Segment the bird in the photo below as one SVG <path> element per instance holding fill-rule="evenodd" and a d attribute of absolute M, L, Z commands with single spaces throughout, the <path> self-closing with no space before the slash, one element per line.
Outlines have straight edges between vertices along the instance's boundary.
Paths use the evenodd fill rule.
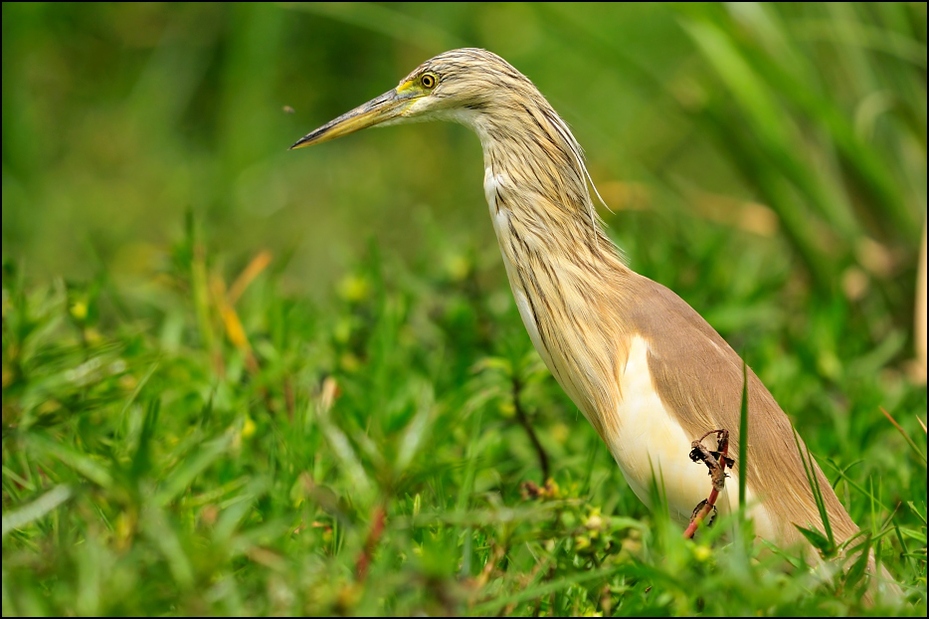
<path fill-rule="evenodd" d="M 811 470 L 836 540 L 841 544 L 860 533 L 817 463 L 800 455 L 809 453 L 783 410 L 755 373 L 699 313 L 667 287 L 633 271 L 605 231 L 590 193 L 597 195 L 581 147 L 568 127 L 531 80 L 501 57 L 484 49 L 466 48 L 444 52 L 422 63 L 391 89 L 301 137 L 290 149 L 320 144 L 367 128 L 431 120 L 453 121 L 475 131 L 483 148 L 485 197 L 515 303 L 530 338 L 548 369 L 605 443 L 633 492 L 651 509 L 657 483 L 671 517 L 687 524 L 708 491 L 707 472 L 688 457 L 694 440 L 717 428 L 729 430 L 731 454 L 739 454 L 742 389 L 747 388 L 748 432 L 745 503 L 757 536 L 783 547 L 811 547 L 797 527 L 823 531 L 822 518 L 807 470 Z M 720 493 L 717 504 L 725 514 L 739 508 L 739 488 L 729 483 Z M 738 475 L 741 462 L 735 462 L 733 475 Z"/>

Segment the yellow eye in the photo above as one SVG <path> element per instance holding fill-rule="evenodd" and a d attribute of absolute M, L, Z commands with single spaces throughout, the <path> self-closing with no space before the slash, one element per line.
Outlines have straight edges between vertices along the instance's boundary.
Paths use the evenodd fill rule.
<path fill-rule="evenodd" d="M 435 74 L 431 73 L 424 73 L 420 78 L 420 83 L 424 88 L 432 90 L 436 86 L 438 82 L 438 78 Z"/>

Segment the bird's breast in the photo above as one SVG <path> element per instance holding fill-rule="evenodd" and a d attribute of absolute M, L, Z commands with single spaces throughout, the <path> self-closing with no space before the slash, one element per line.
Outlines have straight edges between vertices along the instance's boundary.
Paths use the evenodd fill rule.
<path fill-rule="evenodd" d="M 495 172 L 491 166 L 487 166 L 485 169 L 484 184 L 485 198 L 489 206 L 491 217 L 495 218 L 499 210 L 499 192 L 507 183 L 507 175 L 503 172 Z M 494 224 L 497 225 L 495 220 Z"/>

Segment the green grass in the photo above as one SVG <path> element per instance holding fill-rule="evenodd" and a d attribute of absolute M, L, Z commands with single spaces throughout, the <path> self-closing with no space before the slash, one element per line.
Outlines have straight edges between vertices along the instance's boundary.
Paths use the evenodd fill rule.
<path fill-rule="evenodd" d="M 96 318 L 129 303 L 104 280 L 78 285 L 29 286 L 11 262 L 4 265 L 3 372 L 4 614 L 376 613 L 577 614 L 864 613 L 859 594 L 842 576 L 824 577 L 801 567 L 789 574 L 781 557 L 738 539 L 683 542 L 679 530 L 646 512 L 628 488 L 596 436 L 543 369 L 511 305 L 481 291 L 484 274 L 466 259 L 410 268 L 374 252 L 342 284 L 337 302 L 324 309 L 281 291 L 272 267 L 256 275 L 231 312 L 220 295 L 226 275 L 191 225 L 150 287 L 151 304 L 106 327 Z M 895 612 L 919 614 L 925 610 L 925 455 L 908 450 L 901 435 L 873 408 L 864 408 L 844 424 L 797 422 L 863 529 L 879 539 L 882 560 L 915 597 L 916 606 L 892 607 Z M 842 415 L 849 407 L 843 393 L 888 406 L 915 440 L 925 442 L 915 418 L 926 405 L 925 390 L 845 370 L 805 408 L 809 415 Z M 518 395 L 550 459 L 555 486 L 534 497 L 521 485 L 542 482 L 538 456 L 514 414 L 513 377 L 523 385 Z M 771 384 L 775 392 L 791 389 L 789 377 Z M 239 320 L 248 340 L 235 336 Z M 359 560 L 371 563 L 360 575 Z"/>
<path fill-rule="evenodd" d="M 304 5 L 22 5 L 3 3 L 3 161 L 2 386 L 3 614 L 436 614 L 771 615 L 926 614 L 926 391 L 912 373 L 912 312 L 917 242 L 926 199 L 926 10 L 920 4 L 684 5 L 615 6 L 494 4 Z M 602 213 L 634 269 L 678 291 L 732 343 L 774 394 L 907 598 L 862 605 L 861 563 L 830 572 L 751 541 L 750 526 L 724 538 L 725 524 L 701 533 L 695 543 L 634 496 L 596 434 L 542 366 L 515 310 L 485 212 L 478 141 L 458 127 L 423 126 L 385 129 L 298 153 L 283 150 L 307 130 L 385 90 L 426 56 L 463 44 L 489 47 L 529 74 L 570 123 L 587 150 L 593 177 L 616 213 Z M 544 485 L 542 457 L 521 420 L 529 419 L 547 460 L 553 484 Z M 826 556 L 837 552 L 826 527 L 809 535 Z"/>

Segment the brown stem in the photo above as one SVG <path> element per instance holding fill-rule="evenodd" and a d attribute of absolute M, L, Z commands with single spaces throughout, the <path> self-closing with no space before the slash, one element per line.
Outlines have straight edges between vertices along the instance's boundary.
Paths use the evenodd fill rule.
<path fill-rule="evenodd" d="M 513 399 L 515 412 L 520 423 L 526 431 L 536 451 L 542 471 L 542 485 L 549 479 L 549 464 L 548 457 L 532 426 L 526 413 L 522 407 L 520 401 L 520 394 L 522 386 L 518 378 L 514 376 L 512 380 Z"/>
<path fill-rule="evenodd" d="M 282 387 L 285 405 L 289 421 L 293 421 L 295 406 L 295 399 L 293 386 L 291 378 L 289 375 L 284 376 Z"/>
<path fill-rule="evenodd" d="M 371 526 L 362 551 L 357 560 L 356 565 L 356 580 L 361 583 L 365 580 L 372 557 L 374 551 L 384 531 L 386 519 L 386 511 L 383 505 L 378 505 L 375 509 L 372 517 Z"/>

